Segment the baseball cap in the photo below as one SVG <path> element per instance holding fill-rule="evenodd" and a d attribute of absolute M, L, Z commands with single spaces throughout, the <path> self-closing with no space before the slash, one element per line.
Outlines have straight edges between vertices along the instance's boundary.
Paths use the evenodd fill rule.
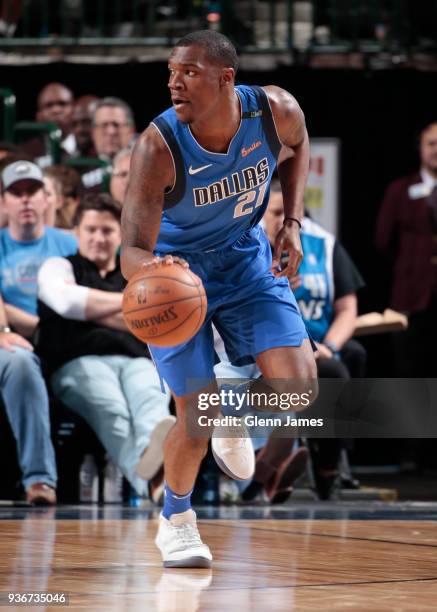
<path fill-rule="evenodd" d="M 43 185 L 43 175 L 41 169 L 34 163 L 25 160 L 12 163 L 5 167 L 2 173 L 2 179 L 3 189 L 7 190 L 15 183 L 22 180 L 28 179 L 36 181 Z"/>

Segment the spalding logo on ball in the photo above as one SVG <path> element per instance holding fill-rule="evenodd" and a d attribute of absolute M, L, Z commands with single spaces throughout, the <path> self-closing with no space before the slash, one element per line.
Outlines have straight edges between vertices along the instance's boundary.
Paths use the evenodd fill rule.
<path fill-rule="evenodd" d="M 204 322 L 207 310 L 207 301 L 205 291 L 201 279 L 190 270 L 185 268 L 178 264 L 172 264 L 149 268 L 143 268 L 130 279 L 124 291 L 122 307 L 124 319 L 129 330 L 140 340 L 151 345 L 168 347 L 177 345 L 189 340 L 197 333 Z"/>

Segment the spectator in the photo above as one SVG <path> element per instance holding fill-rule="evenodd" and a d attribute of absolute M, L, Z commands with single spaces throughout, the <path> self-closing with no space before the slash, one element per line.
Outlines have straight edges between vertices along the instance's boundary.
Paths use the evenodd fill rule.
<path fill-rule="evenodd" d="M 437 373 L 436 361 L 433 352 L 437 339 L 437 328 L 435 315 L 437 302 L 437 121 L 426 125 L 420 134 L 419 142 L 420 154 L 420 169 L 414 173 L 396 180 L 388 186 L 379 213 L 376 226 L 376 245 L 379 250 L 389 257 L 393 265 L 393 274 L 390 307 L 409 315 L 409 326 L 406 331 L 395 335 L 395 359 L 397 375 L 404 377 L 435 377 Z"/>
<path fill-rule="evenodd" d="M 2 174 L 3 206 L 8 219 L 8 227 L 0 230 L 0 290 L 2 294 L 9 323 L 19 333 L 27 338 L 31 337 L 38 322 L 37 311 L 37 276 L 40 265 L 50 256 L 67 256 L 77 251 L 76 239 L 61 230 L 44 226 L 44 216 L 47 204 L 43 188 L 43 178 L 41 170 L 33 162 L 17 161 L 5 167 Z"/>
<path fill-rule="evenodd" d="M 135 133 L 135 124 L 132 110 L 127 103 L 118 98 L 112 97 L 107 97 L 100 100 L 95 106 L 93 120 L 92 136 L 95 150 L 99 158 L 104 161 L 111 163 L 118 152 L 132 144 Z M 101 189 L 104 176 L 104 170 L 98 168 L 83 174 L 82 178 L 84 186 L 88 192 L 95 192 Z"/>
<path fill-rule="evenodd" d="M 62 155 L 63 158 L 71 156 L 74 152 L 76 147 L 75 139 L 71 131 L 71 124 L 73 108 L 73 93 L 69 88 L 60 83 L 50 83 L 43 88 L 39 93 L 37 99 L 37 106 L 36 121 L 41 122 L 50 122 L 56 124 L 60 129 L 62 133 L 63 139 L 61 143 Z M 22 145 L 23 150 L 32 156 L 36 163 L 42 167 L 44 167 L 53 163 L 51 156 L 47 153 L 48 149 L 44 138 L 38 136 L 28 141 Z"/>
<path fill-rule="evenodd" d="M 131 149 L 125 148 L 118 152 L 114 159 L 112 169 L 110 184 L 110 192 L 113 198 L 118 201 L 121 205 L 123 204 L 127 189 L 129 178 L 131 155 L 132 153 Z"/>
<path fill-rule="evenodd" d="M 51 122 L 56 124 L 62 131 L 64 135 L 68 135 L 70 131 L 74 100 L 72 91 L 66 86 L 60 83 L 50 83 L 43 88 L 38 95 L 37 100 L 37 107 L 36 120 L 42 122 Z"/>
<path fill-rule="evenodd" d="M 263 490 L 270 502 L 275 504 L 285 502 L 291 494 L 294 481 L 304 472 L 307 463 L 308 451 L 304 446 L 293 450 L 295 441 L 290 437 L 276 437 L 274 429 L 268 426 L 261 432 L 261 427 L 256 427 L 256 436 L 252 439 L 256 450 L 256 466 L 253 478 L 242 491 L 241 497 L 245 501 L 249 502 L 255 499 Z M 237 366 L 231 364 L 225 350 L 223 341 L 213 325 L 215 351 L 220 360 L 214 369 L 217 379 L 220 383 L 220 389 L 228 390 L 232 388 L 236 393 L 244 393 L 248 388 L 248 381 L 257 379 L 261 380 L 261 373 L 256 364 Z M 220 498 L 224 501 L 234 501 L 238 499 L 236 484 L 222 474 L 219 479 Z M 256 382 L 251 390 L 255 392 L 260 392 Z M 239 379 L 237 384 L 229 384 L 230 379 Z M 263 413 L 262 417 L 269 416 L 279 417 L 278 413 L 272 415 Z M 226 407 L 221 406 L 223 414 L 227 413 Z M 228 414 L 235 416 L 235 412 L 230 411 Z M 247 413 L 247 409 L 243 405 L 243 412 Z"/>
<path fill-rule="evenodd" d="M 133 112 L 127 103 L 118 98 L 112 97 L 107 97 L 100 100 L 95 107 L 93 119 L 93 127 L 92 132 L 95 149 L 100 158 L 112 161 L 117 153 L 123 148 L 128 147 L 132 142 L 135 132 L 135 125 Z"/>
<path fill-rule="evenodd" d="M 32 161 L 31 156 L 28 156 L 24 153 L 17 147 L 13 144 L 10 149 L 8 143 L 3 143 L 4 148 L 0 147 L 0 177 L 4 168 L 15 161 L 24 160 L 28 161 Z M 2 203 L 2 194 L 0 188 L 0 228 L 7 226 L 7 216 Z M 4 151 L 5 155 L 1 155 L 2 151 Z"/>
<path fill-rule="evenodd" d="M 81 177 L 73 168 L 59 165 L 46 167 L 43 172 L 44 178 L 44 188 L 47 201 L 47 208 L 45 218 L 46 225 L 55 226 L 62 229 L 69 230 L 73 229 L 73 220 L 79 201 L 82 189 Z"/>
<path fill-rule="evenodd" d="M 41 262 L 50 255 L 68 255 L 76 251 L 76 240 L 59 230 L 44 227 L 43 218 L 46 204 L 41 170 L 34 164 L 25 160 L 20 160 L 7 165 L 2 171 L 2 198 L 8 221 L 8 227 L 0 230 L 0 290 L 5 302 L 1 310 L 1 323 L 4 329 L 0 334 L 0 364 L 2 384 L 1 388 L 11 426 L 17 441 L 18 455 L 28 502 L 55 504 L 56 469 L 53 449 L 50 438 L 49 411 L 47 394 L 37 358 L 33 353 L 31 344 L 25 338 L 30 339 L 38 322 L 36 311 L 36 276 Z M 18 334 L 8 332 L 8 325 Z M 12 347 L 13 353 L 6 352 Z"/>
<path fill-rule="evenodd" d="M 16 441 L 19 464 L 22 472 L 23 485 L 26 491 L 26 499 L 29 503 L 41 505 L 52 505 L 56 503 L 56 494 L 55 490 L 57 479 L 55 457 L 50 435 L 49 406 L 46 388 L 41 373 L 38 357 L 34 354 L 32 345 L 24 338 L 10 329 L 2 298 L 0 297 L 0 389 L 5 406 L 7 416 Z"/>
<path fill-rule="evenodd" d="M 359 343 L 351 339 L 354 331 L 357 314 L 357 290 L 364 286 L 364 281 L 347 253 L 334 237 L 306 215 L 302 223 L 301 239 L 304 255 L 298 274 L 292 281 L 292 287 L 307 328 L 317 347 L 316 358 L 319 378 L 338 378 L 363 377 L 365 373 L 365 352 Z M 318 439 L 310 442 L 312 451 L 314 472 L 318 494 L 321 499 L 327 499 L 334 495 L 340 484 L 338 467 L 342 443 L 336 439 Z M 278 183 L 273 181 L 268 209 L 264 217 L 266 232 L 271 243 L 283 222 L 282 194 Z"/>
<path fill-rule="evenodd" d="M 176 419 L 168 414 L 169 393 L 161 393 L 160 379 L 144 345 L 128 332 L 121 313 L 122 293 L 126 283 L 121 273 L 118 251 L 121 240 L 121 206 L 107 194 L 87 196 L 77 210 L 75 222 L 79 245 L 79 254 L 65 258 L 51 258 L 42 266 L 39 276 L 39 311 L 41 319 L 38 352 L 46 364 L 55 396 L 89 423 L 103 444 L 112 462 L 118 466 L 140 495 L 148 495 L 147 480 L 151 481 L 152 492 L 162 481 L 163 441 Z"/>
<path fill-rule="evenodd" d="M 72 120 L 72 132 L 75 138 L 76 144 L 76 150 L 74 154 L 75 157 L 97 157 L 92 138 L 92 118 L 96 104 L 100 98 L 92 95 L 84 95 L 77 99 L 73 107 Z"/>

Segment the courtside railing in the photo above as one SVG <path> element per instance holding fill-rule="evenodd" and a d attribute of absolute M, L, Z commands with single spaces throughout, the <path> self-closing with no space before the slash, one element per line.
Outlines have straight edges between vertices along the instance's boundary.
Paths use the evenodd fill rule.
<path fill-rule="evenodd" d="M 218 29 L 232 38 L 241 51 L 256 52 L 293 50 L 308 51 L 334 51 L 338 52 L 411 49 L 415 48 L 433 50 L 437 47 L 437 0 L 419 0 L 415 3 L 404 0 L 219 0 L 214 2 L 206 0 L 165 1 L 151 0 L 2 0 L 0 12 L 0 49 L 36 50 L 47 47 L 137 47 L 171 46 L 182 35 L 193 30 L 208 27 Z"/>

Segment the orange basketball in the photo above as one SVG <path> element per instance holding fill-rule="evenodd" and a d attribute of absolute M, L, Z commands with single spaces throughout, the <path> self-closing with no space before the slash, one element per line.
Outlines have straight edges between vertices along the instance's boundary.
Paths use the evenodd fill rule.
<path fill-rule="evenodd" d="M 124 319 L 129 330 L 140 340 L 151 345 L 168 347 L 177 345 L 189 340 L 198 332 L 204 321 L 207 309 L 207 301 L 205 291 L 200 278 L 191 271 L 178 264 L 173 264 L 150 268 L 143 268 L 130 279 L 124 291 L 122 307 Z"/>

